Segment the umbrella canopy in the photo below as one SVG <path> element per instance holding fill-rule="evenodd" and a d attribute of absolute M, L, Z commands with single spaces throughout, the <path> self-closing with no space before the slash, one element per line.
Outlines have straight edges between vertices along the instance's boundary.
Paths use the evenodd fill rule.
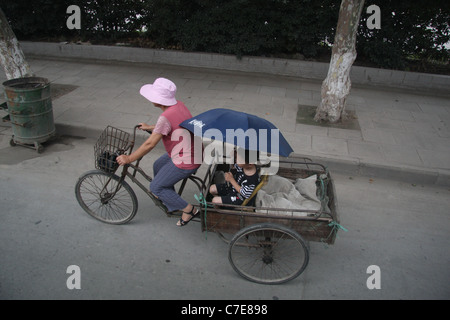
<path fill-rule="evenodd" d="M 293 150 L 280 131 L 270 122 L 262 118 L 246 113 L 222 108 L 209 110 L 181 123 L 180 126 L 203 138 L 208 138 L 222 141 L 239 147 L 248 150 L 264 152 L 271 154 L 277 154 L 281 156 L 288 157 Z"/>

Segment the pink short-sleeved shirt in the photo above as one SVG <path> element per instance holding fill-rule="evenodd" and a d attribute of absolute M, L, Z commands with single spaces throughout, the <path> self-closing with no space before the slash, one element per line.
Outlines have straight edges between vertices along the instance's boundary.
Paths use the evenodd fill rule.
<path fill-rule="evenodd" d="M 171 131 L 172 130 L 171 125 L 169 121 L 166 117 L 162 116 L 161 115 L 158 119 L 154 129 L 153 132 L 162 134 L 163 136 L 167 136 Z"/>
<path fill-rule="evenodd" d="M 189 131 L 179 126 L 181 122 L 192 117 L 190 113 L 182 102 L 178 101 L 176 105 L 169 107 L 158 119 L 153 132 L 163 134 L 163 142 L 167 152 L 176 166 L 182 169 L 195 169 L 199 167 L 201 163 L 201 149 L 200 151 L 200 155 L 196 155 L 194 148 L 194 137 Z"/>

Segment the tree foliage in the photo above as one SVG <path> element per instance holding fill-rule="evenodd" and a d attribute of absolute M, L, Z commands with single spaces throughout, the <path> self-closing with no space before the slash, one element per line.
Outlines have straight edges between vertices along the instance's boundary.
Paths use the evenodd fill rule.
<path fill-rule="evenodd" d="M 337 23 L 340 1 L 336 0 L 174 0 L 82 0 L 78 1 L 64 0 L 3 0 L 0 5 L 19 39 L 43 40 L 70 39 L 78 38 L 85 41 L 109 42 L 132 38 L 139 39 L 140 45 L 175 49 L 243 55 L 274 56 L 300 56 L 317 59 L 331 53 L 329 42 L 333 41 Z M 444 46 L 450 42 L 450 12 L 448 0 L 371 0 L 366 2 L 366 7 L 374 3 L 381 8 L 381 29 L 368 30 L 365 21 L 369 16 L 364 8 L 361 18 L 357 42 L 358 58 L 379 67 L 402 69 L 412 60 L 423 61 L 434 60 L 447 62 L 450 57 L 448 48 Z M 71 3 L 80 6 L 82 13 L 82 30 L 68 30 L 66 26 L 67 15 L 66 10 Z"/>
<path fill-rule="evenodd" d="M 371 0 L 370 3 L 378 5 L 381 9 L 381 29 L 368 30 L 364 21 L 360 22 L 357 50 L 359 55 L 363 56 L 376 65 L 388 68 L 405 68 L 408 60 L 419 60 L 424 61 L 431 60 L 446 61 L 450 59 L 449 51 L 446 47 L 450 40 L 450 2 L 443 0 L 432 0 L 425 2 L 421 0 L 400 1 L 396 0 Z"/>

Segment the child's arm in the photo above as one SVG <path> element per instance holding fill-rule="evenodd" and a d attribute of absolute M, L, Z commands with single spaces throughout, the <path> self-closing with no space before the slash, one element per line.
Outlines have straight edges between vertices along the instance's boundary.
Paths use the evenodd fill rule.
<path fill-rule="evenodd" d="M 225 173 L 225 180 L 231 184 L 238 193 L 240 193 L 241 189 L 241 187 L 234 178 L 232 174 L 230 172 L 226 172 L 228 173 Z"/>
<path fill-rule="evenodd" d="M 249 198 L 252 194 L 256 187 L 256 185 L 254 184 L 243 184 L 240 189 L 239 192 L 245 199 Z"/>
<path fill-rule="evenodd" d="M 253 170 L 249 169 L 246 173 L 246 178 L 242 183 L 239 192 L 245 199 L 250 198 L 253 193 L 255 189 L 259 183 L 259 177 L 256 171 L 256 167 L 252 167 Z"/>

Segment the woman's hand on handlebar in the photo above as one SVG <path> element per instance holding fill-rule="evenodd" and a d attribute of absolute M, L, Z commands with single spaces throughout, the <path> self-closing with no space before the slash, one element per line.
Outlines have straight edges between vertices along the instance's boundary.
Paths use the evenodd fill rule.
<path fill-rule="evenodd" d="M 138 129 L 145 131 L 153 131 L 155 127 L 155 125 L 149 125 L 145 123 L 140 123 L 137 125 L 139 125 Z"/>
<path fill-rule="evenodd" d="M 140 159 L 153 149 L 158 143 L 162 139 L 163 135 L 160 133 L 154 133 L 156 134 L 151 134 L 149 138 L 135 151 L 128 155 L 121 155 L 116 158 L 117 163 L 120 165 L 124 165 L 129 164 Z M 152 129 L 156 126 L 147 125 L 144 123 L 139 123 L 144 129 L 148 128 Z M 139 126 L 135 126 L 135 130 L 136 128 Z M 136 133 L 136 131 L 133 132 Z"/>
<path fill-rule="evenodd" d="M 119 165 L 123 165 L 128 164 L 132 162 L 129 156 L 130 155 L 121 155 L 117 157 L 116 160 Z"/>

